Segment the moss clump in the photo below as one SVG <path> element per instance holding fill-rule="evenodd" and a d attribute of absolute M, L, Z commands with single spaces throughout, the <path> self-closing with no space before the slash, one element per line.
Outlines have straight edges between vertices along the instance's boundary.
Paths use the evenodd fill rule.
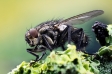
<path fill-rule="evenodd" d="M 63 51 L 56 51 L 58 52 L 52 51 L 49 56 L 46 56 L 48 57 L 44 60 L 36 62 L 34 65 L 30 66 L 30 63 L 26 62 L 25 61 L 21 63 L 21 64 L 16 67 L 18 68 L 13 69 L 12 72 L 7 73 L 10 74 L 92 74 L 96 73 L 94 74 L 99 74 L 99 69 L 98 71 L 97 67 L 99 64 L 99 62 L 96 62 L 91 60 L 89 55 L 87 54 L 85 54 L 81 52 L 76 51 L 76 47 L 73 45 L 68 45 L 68 46 L 67 50 Z"/>
<path fill-rule="evenodd" d="M 96 59 L 100 61 L 100 66 L 99 64 L 98 68 L 100 72 L 100 74 L 112 74 L 112 45 L 108 46 L 104 46 L 99 49 L 97 58 L 99 59 Z"/>

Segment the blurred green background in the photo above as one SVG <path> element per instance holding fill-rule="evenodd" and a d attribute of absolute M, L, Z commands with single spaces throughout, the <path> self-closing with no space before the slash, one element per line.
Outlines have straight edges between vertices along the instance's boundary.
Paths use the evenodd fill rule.
<path fill-rule="evenodd" d="M 29 47 L 26 43 L 24 39 L 24 35 L 27 30 L 31 28 L 31 26 L 34 27 L 40 23 L 48 20 L 55 19 L 64 18 L 64 19 L 75 15 L 93 10 L 104 10 L 105 13 L 103 15 L 96 18 L 90 21 L 89 21 L 82 25 L 77 25 L 77 27 L 81 27 L 84 28 L 85 33 L 90 36 L 91 40 L 87 48 L 87 51 L 90 52 L 96 52 L 97 50 L 100 46 L 96 41 L 93 32 L 91 31 L 91 27 L 94 23 L 97 20 L 107 24 L 112 23 L 112 10 L 111 6 L 112 4 L 112 0 L 0 0 L 0 74 L 5 74 L 12 70 L 14 68 L 23 61 L 30 61 L 31 59 L 35 59 L 35 57 L 26 52 L 26 48 Z"/>

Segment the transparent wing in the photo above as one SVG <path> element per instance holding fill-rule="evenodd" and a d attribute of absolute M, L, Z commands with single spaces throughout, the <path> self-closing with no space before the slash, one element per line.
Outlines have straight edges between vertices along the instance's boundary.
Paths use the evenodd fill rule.
<path fill-rule="evenodd" d="M 77 24 L 81 24 L 91 19 L 104 13 L 104 11 L 102 10 L 95 10 L 91 11 L 77 15 L 69 18 L 62 21 L 61 21 L 59 25 L 64 24 L 68 24 L 72 25 Z"/>

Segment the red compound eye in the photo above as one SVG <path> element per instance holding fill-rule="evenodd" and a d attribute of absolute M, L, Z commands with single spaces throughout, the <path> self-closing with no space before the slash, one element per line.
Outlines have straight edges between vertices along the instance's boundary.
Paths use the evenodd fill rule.
<path fill-rule="evenodd" d="M 36 29 L 34 28 L 33 28 L 29 30 L 30 36 L 35 37 L 35 38 L 38 37 L 38 33 Z"/>

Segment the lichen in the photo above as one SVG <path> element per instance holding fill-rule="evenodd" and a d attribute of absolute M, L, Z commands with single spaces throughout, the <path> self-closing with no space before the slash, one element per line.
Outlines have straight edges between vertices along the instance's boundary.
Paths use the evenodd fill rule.
<path fill-rule="evenodd" d="M 30 66 L 30 62 L 26 62 L 24 61 L 14 69 L 10 72 L 7 74 L 69 74 L 67 73 L 74 74 L 92 74 L 96 73 L 94 74 L 99 74 L 99 72 L 97 68 L 98 64 L 99 66 L 98 62 L 95 62 L 91 60 L 89 55 L 82 52 L 76 51 L 76 49 L 75 45 L 68 45 L 68 46 L 67 50 L 63 51 L 52 51 L 47 57 L 45 60 L 41 60 L 35 63 L 34 65 Z"/>

